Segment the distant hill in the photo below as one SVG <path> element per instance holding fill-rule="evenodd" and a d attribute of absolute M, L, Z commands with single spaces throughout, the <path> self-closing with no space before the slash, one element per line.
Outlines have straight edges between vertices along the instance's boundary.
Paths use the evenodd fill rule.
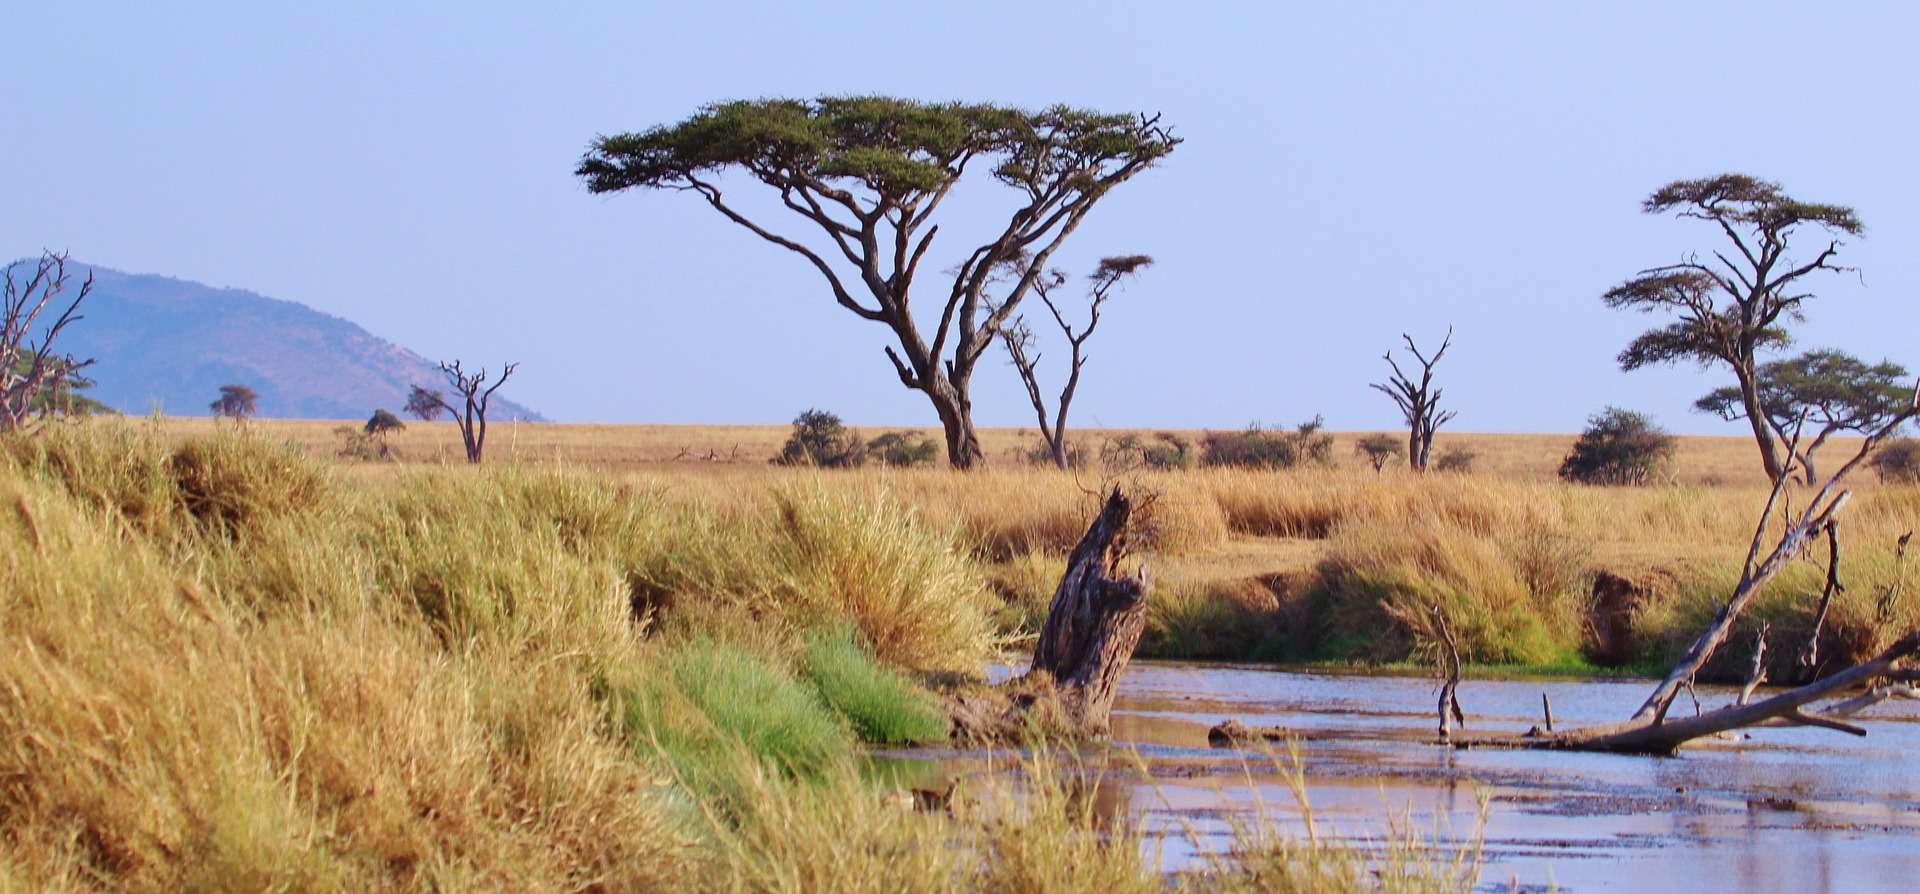
<path fill-rule="evenodd" d="M 448 392 L 434 362 L 374 335 L 351 322 L 292 302 L 160 276 L 130 274 L 93 266 L 95 288 L 80 309 L 84 319 L 66 330 L 56 347 L 63 352 L 97 360 L 86 374 L 97 382 L 88 395 L 126 414 L 146 414 L 156 406 L 168 415 L 205 415 L 221 384 L 244 384 L 257 391 L 259 416 L 275 418 L 361 419 L 381 407 L 399 413 L 413 383 Z M 493 404 L 495 419 L 541 420 L 536 413 L 501 396 Z M 77 288 L 90 265 L 69 262 L 71 288 Z"/>

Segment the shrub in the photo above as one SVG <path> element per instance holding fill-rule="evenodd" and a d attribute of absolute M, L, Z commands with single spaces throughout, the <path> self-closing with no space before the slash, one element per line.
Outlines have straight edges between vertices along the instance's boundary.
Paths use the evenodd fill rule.
<path fill-rule="evenodd" d="M 1124 471 L 1136 469 L 1179 470 L 1191 468 L 1194 462 L 1192 441 L 1174 432 L 1157 432 L 1149 439 L 1134 433 L 1126 433 L 1103 441 L 1100 453 L 1103 466 L 1112 471 Z"/>
<path fill-rule="evenodd" d="M 1406 444 L 1401 438 L 1391 434 L 1377 433 L 1362 437 L 1355 444 L 1355 453 L 1363 456 L 1378 474 L 1388 463 L 1406 457 Z"/>
<path fill-rule="evenodd" d="M 365 430 L 348 425 L 335 426 L 332 431 L 342 441 L 338 454 L 341 458 L 364 461 L 387 460 L 392 458 L 391 449 L 384 437 L 377 436 Z"/>
<path fill-rule="evenodd" d="M 1609 406 L 1602 412 L 1589 418 L 1588 426 L 1561 465 L 1559 475 L 1564 479 L 1581 483 L 1611 485 L 1644 485 L 1664 472 L 1669 465 L 1676 449 L 1676 439 L 1655 424 L 1644 414 Z"/>
<path fill-rule="evenodd" d="M 1312 420 L 1300 424 L 1292 431 L 1264 429 L 1258 422 L 1239 432 L 1209 432 L 1203 436 L 1201 462 L 1202 466 L 1220 466 L 1273 469 L 1286 469 L 1308 464 L 1323 466 L 1332 465 L 1333 437 L 1322 431 L 1323 419 L 1317 416 Z"/>
<path fill-rule="evenodd" d="M 1907 484 L 1920 482 L 1920 439 L 1900 438 L 1884 443 L 1870 458 L 1869 463 L 1882 482 Z"/>
<path fill-rule="evenodd" d="M 851 630 L 842 628 L 818 631 L 808 637 L 802 661 L 804 675 L 828 707 L 844 717 L 863 741 L 879 744 L 908 744 L 938 741 L 946 738 L 949 722 L 936 703 L 901 675 L 884 667 L 856 642 Z"/>
<path fill-rule="evenodd" d="M 1474 469 L 1478 456 L 1477 452 L 1459 445 L 1452 445 L 1442 451 L 1434 461 L 1434 468 L 1442 472 L 1471 473 Z"/>
<path fill-rule="evenodd" d="M 794 419 L 792 433 L 773 463 L 778 465 L 847 468 L 861 466 L 866 458 L 867 446 L 854 431 L 847 428 L 835 413 L 809 408 Z"/>
<path fill-rule="evenodd" d="M 919 432 L 897 431 L 882 434 L 866 444 L 866 454 L 884 465 L 894 467 L 910 467 L 931 465 L 939 456 L 940 446 Z"/>

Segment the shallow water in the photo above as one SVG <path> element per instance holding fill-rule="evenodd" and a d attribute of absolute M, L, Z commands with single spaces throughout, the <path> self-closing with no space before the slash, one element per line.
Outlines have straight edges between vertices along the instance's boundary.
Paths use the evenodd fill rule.
<path fill-rule="evenodd" d="M 1151 782 L 1129 773 L 1103 774 L 1096 800 L 1102 810 L 1138 819 L 1151 835 L 1166 871 L 1193 867 L 1195 850 L 1224 849 L 1235 821 L 1263 806 L 1283 830 L 1304 831 L 1293 795 L 1265 752 L 1209 748 L 1206 732 L 1229 716 L 1249 726 L 1282 726 L 1297 734 L 1316 826 L 1362 844 L 1385 837 L 1396 818 L 1443 846 L 1472 838 L 1486 796 L 1484 889 L 1623 891 L 1920 891 L 1920 705 L 1902 701 L 1876 706 L 1864 719 L 1868 738 L 1815 729 L 1760 729 L 1739 740 L 1698 744 L 1676 759 L 1488 749 L 1458 751 L 1433 745 L 1436 691 L 1431 681 L 1400 677 L 1301 673 L 1235 666 L 1137 662 L 1126 672 L 1113 716 L 1114 744 L 1137 750 L 1154 775 Z M 1628 717 L 1651 688 L 1650 681 L 1469 681 L 1459 691 L 1471 732 L 1518 732 L 1541 722 L 1541 693 L 1549 694 L 1558 727 Z M 924 750 L 894 753 L 939 776 L 982 771 L 983 755 Z M 1700 699 L 1710 707 L 1732 699 L 1732 691 L 1702 688 Z"/>

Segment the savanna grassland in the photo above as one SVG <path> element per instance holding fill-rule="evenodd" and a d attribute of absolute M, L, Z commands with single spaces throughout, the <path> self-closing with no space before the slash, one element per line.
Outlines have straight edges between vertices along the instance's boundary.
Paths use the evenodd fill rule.
<path fill-rule="evenodd" d="M 1353 452 L 1361 433 L 1335 433 L 1334 465 L 1277 472 L 1218 469 L 1062 472 L 1026 461 L 1039 439 L 1030 429 L 982 429 L 990 468 L 963 475 L 935 468 L 811 470 L 768 465 L 791 430 L 784 426 L 709 426 L 500 424 L 492 429 L 490 462 L 559 467 L 638 486 L 659 487 L 702 505 L 741 507 L 763 503 L 770 489 L 814 482 L 829 490 L 900 502 L 934 529 L 949 532 L 998 597 L 998 629 L 1014 638 L 1036 626 L 1068 550 L 1083 531 L 1101 487 L 1124 482 L 1156 494 L 1151 571 L 1159 582 L 1143 656 L 1303 662 L 1400 662 L 1419 657 L 1426 632 L 1418 610 L 1442 602 L 1461 628 L 1470 662 L 1542 671 L 1593 672 L 1607 666 L 1661 670 L 1698 630 L 1732 584 L 1769 489 L 1750 438 L 1683 436 L 1664 483 L 1646 488 L 1569 485 L 1555 475 L 1573 435 L 1448 434 L 1442 443 L 1474 453 L 1472 472 L 1417 476 L 1394 464 L 1378 474 Z M 1861 497 L 1845 516 L 1847 596 L 1837 601 L 1823 652 L 1855 657 L 1879 645 L 1876 598 L 1897 576 L 1892 554 L 1899 535 L 1920 526 L 1920 488 L 1883 486 L 1864 468 L 1848 481 Z M 342 474 L 374 486 L 408 465 L 458 463 L 458 438 L 449 423 L 414 423 L 391 438 L 396 462 L 343 464 Z M 1795 567 L 1747 617 L 1753 627 L 1769 622 L 1784 642 L 1798 642 L 1823 580 L 1820 556 Z M 320 458 L 338 451 L 337 422 L 276 421 L 251 424 Z M 1635 585 L 1633 605 L 1593 606 L 1593 580 L 1602 571 Z M 1594 610 L 1631 611 L 1627 640 L 1596 641 Z M 182 438 L 213 431 L 211 419 L 159 422 L 163 437 Z M 1829 464 L 1851 453 L 1858 442 L 1838 437 L 1821 451 Z M 1091 447 L 1127 432 L 1086 430 L 1075 436 Z M 1744 670 L 1732 654 L 1708 676 Z M 1896 621 L 1920 617 L 1920 609 L 1901 603 Z"/>
<path fill-rule="evenodd" d="M 1026 637 L 1106 478 L 1002 463 L 983 471 L 865 469 L 834 472 L 768 466 L 785 429 L 495 425 L 485 467 L 456 464 L 452 428 L 415 423 L 393 440 L 401 462 L 342 461 L 332 423 L 134 420 L 52 424 L 37 434 L 0 438 L 0 636 L 0 887 L 9 890 L 329 890 L 1150 891 L 1461 890 L 1464 870 L 1427 850 L 1388 847 L 1384 862 L 1247 829 L 1235 859 L 1174 880 L 1160 877 L 1133 830 L 1105 828 L 1044 751 L 1022 769 L 1029 786 L 983 785 L 936 812 L 901 804 L 858 758 L 868 744 L 935 742 L 947 735 L 940 697 Z M 1588 591 L 1599 570 L 1642 582 L 1629 663 L 1668 655 L 1723 595 L 1764 496 L 1733 440 L 1683 443 L 1677 484 L 1638 488 L 1568 487 L 1541 474 L 1567 439 L 1461 435 L 1483 453 L 1474 474 L 1375 473 L 1342 453 L 1338 468 L 1281 473 L 1210 470 L 1121 474 L 1151 498 L 1149 655 L 1299 661 L 1405 661 L 1419 657 L 1425 608 L 1445 605 L 1475 662 L 1593 670 Z M 1835 654 L 1871 647 L 1876 593 L 1894 578 L 1892 540 L 1920 518 L 1920 491 L 1865 482 L 1848 518 L 1848 588 L 1829 623 Z M 1751 612 L 1786 632 L 1806 617 L 1821 566 L 1802 561 Z M 736 463 L 673 459 L 741 443 Z M 1018 447 L 1018 432 L 993 432 L 989 452 Z"/>

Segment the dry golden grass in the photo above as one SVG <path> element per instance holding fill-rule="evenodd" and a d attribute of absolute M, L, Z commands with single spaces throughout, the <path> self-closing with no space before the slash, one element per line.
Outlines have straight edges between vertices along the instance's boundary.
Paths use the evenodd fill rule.
<path fill-rule="evenodd" d="M 417 469 L 348 476 L 269 441 L 263 428 L 173 441 L 106 424 L 0 439 L 0 712 L 0 890 L 515 890 L 946 891 L 1373 890 L 1368 868 L 1383 865 L 1386 890 L 1466 890 L 1472 878 L 1396 859 L 1372 860 L 1334 846 L 1248 838 L 1244 856 L 1323 866 L 1327 877 L 1273 885 L 1225 863 L 1208 876 L 1170 881 L 1154 872 L 1136 829 L 1108 827 L 1082 794 L 1084 775 L 1035 755 L 1010 779 L 984 780 L 948 813 L 917 813 L 878 793 L 852 752 L 855 732 L 897 741 L 928 697 L 898 670 L 979 667 L 986 657 L 988 601 L 974 559 L 901 503 L 949 498 L 968 480 L 946 473 L 775 482 L 717 478 L 683 491 L 542 468 Z M 1056 511 L 1076 492 L 1061 478 L 1051 491 Z"/>
<path fill-rule="evenodd" d="M 608 472 L 654 471 L 700 469 L 712 474 L 732 474 L 759 469 L 778 452 L 791 430 L 786 425 L 679 425 L 498 422 L 490 429 L 488 455 L 493 461 L 556 462 Z M 1440 451 L 1456 444 L 1477 453 L 1475 473 L 1500 479 L 1551 481 L 1576 436 L 1567 434 L 1448 433 L 1440 436 Z M 1764 484 L 1755 447 L 1747 436 L 1681 436 L 1673 473 L 1679 483 L 1711 486 Z M 393 435 L 390 441 L 402 462 L 459 462 L 462 456 L 458 431 L 451 422 L 408 422 L 406 429 Z M 335 451 L 342 442 L 333 429 L 362 424 L 360 420 L 263 420 L 249 423 L 322 456 Z M 1033 428 L 982 428 L 982 444 L 992 467 L 1024 466 L 1021 456 L 1040 441 Z M 159 422 L 160 430 L 175 439 L 202 435 L 233 423 L 202 417 L 172 417 Z M 1334 433 L 1336 464 L 1358 471 L 1366 467 L 1354 453 L 1354 443 L 1371 432 Z M 1151 435 L 1146 429 L 1076 429 L 1071 437 L 1097 449 L 1102 440 L 1126 434 Z M 918 431 L 939 442 L 938 428 L 860 428 L 869 438 L 887 431 Z M 1852 450 L 1858 442 L 1838 438 L 1822 449 L 1829 459 Z M 1196 441 L 1205 432 L 1179 429 L 1178 433 Z M 128 419 L 126 423 L 153 424 L 152 419 Z"/>

